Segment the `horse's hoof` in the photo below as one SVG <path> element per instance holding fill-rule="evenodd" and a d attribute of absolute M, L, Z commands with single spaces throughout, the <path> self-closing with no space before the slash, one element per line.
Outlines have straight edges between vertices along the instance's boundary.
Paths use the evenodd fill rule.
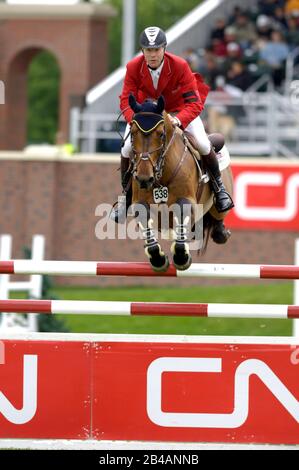
<path fill-rule="evenodd" d="M 167 271 L 168 268 L 170 263 L 169 262 L 168 256 L 162 251 L 160 245 L 156 245 L 151 247 L 147 247 L 145 251 L 151 265 L 152 269 L 156 272 L 163 272 Z"/>
<path fill-rule="evenodd" d="M 189 252 L 186 248 L 184 242 L 183 244 L 179 243 L 175 243 L 172 248 L 171 250 L 173 254 L 173 263 L 176 269 L 180 271 L 183 271 L 189 268 L 192 262 L 192 258 Z"/>
<path fill-rule="evenodd" d="M 168 269 L 170 265 L 169 260 L 167 255 L 165 255 L 165 261 L 163 265 L 159 267 L 155 266 L 151 263 L 151 264 L 153 271 L 161 273 L 162 272 L 166 272 Z"/>
<path fill-rule="evenodd" d="M 221 226 L 220 224 L 218 225 L 212 230 L 211 237 L 214 242 L 218 244 L 223 244 L 227 242 L 231 235 L 231 231 L 225 228 L 224 224 L 222 222 Z"/>
<path fill-rule="evenodd" d="M 184 264 L 177 264 L 173 257 L 173 263 L 176 269 L 180 271 L 183 271 L 188 269 L 192 263 L 192 258 L 189 253 L 187 262 Z"/>

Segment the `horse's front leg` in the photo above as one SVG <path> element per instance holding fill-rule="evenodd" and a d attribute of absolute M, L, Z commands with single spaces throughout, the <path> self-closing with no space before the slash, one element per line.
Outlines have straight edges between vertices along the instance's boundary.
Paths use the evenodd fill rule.
<path fill-rule="evenodd" d="M 171 250 L 173 257 L 173 262 L 177 270 L 185 270 L 189 268 L 192 262 L 192 259 L 190 254 L 189 243 L 188 239 L 190 232 L 190 228 L 192 213 L 192 203 L 188 199 L 182 198 L 176 201 L 176 204 L 173 219 L 174 217 L 174 223 L 175 241 L 172 243 Z"/>
<path fill-rule="evenodd" d="M 169 264 L 169 260 L 167 255 L 163 251 L 155 236 L 155 232 L 153 228 L 153 220 L 150 216 L 150 207 L 148 203 L 142 202 L 134 206 L 134 210 L 137 221 L 142 234 L 142 236 L 145 242 L 144 246 L 145 252 L 154 271 L 159 272 L 164 272 L 168 270 Z"/>

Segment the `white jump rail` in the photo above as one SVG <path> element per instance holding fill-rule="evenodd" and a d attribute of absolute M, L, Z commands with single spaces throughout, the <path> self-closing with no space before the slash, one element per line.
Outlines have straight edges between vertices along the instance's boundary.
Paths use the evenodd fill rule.
<path fill-rule="evenodd" d="M 148 302 L 108 301 L 80 301 L 58 300 L 12 300 L 0 300 L 0 311 L 24 313 L 29 312 L 43 314 L 82 314 L 105 315 L 122 315 L 133 316 L 137 315 L 162 316 L 184 316 L 207 317 L 248 318 L 273 318 L 290 319 L 299 318 L 299 306 L 293 305 L 261 304 L 242 304 L 206 303 L 182 303 Z"/>
<path fill-rule="evenodd" d="M 75 276 L 138 276 L 143 277 L 147 276 L 152 277 L 199 277 L 222 278 L 242 278 L 273 279 L 299 279 L 299 266 L 293 265 L 267 265 L 245 264 L 219 264 L 193 263 L 190 268 L 184 271 L 178 271 L 172 264 L 165 273 L 155 273 L 147 262 L 129 262 L 63 261 L 58 261 L 12 260 L 0 261 L 0 274 L 34 274 L 62 276 L 70 275 Z"/>

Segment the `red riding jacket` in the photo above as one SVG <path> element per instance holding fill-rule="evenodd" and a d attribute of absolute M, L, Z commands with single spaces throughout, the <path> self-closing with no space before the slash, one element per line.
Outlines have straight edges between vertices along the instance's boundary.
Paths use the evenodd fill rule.
<path fill-rule="evenodd" d="M 129 94 L 133 93 L 138 102 L 142 103 L 147 98 L 157 99 L 162 94 L 165 101 L 165 109 L 168 113 L 173 112 L 177 112 L 176 116 L 180 119 L 183 129 L 200 114 L 204 107 L 204 103 L 210 88 L 204 82 L 200 74 L 192 72 L 187 62 L 183 59 L 175 55 L 166 52 L 164 58 L 164 64 L 159 79 L 157 91 L 154 87 L 151 76 L 143 55 L 140 55 L 132 59 L 127 65 L 127 69 L 122 91 L 120 98 L 120 108 L 124 113 L 126 121 L 130 123 L 134 113 L 129 106 L 128 101 Z"/>

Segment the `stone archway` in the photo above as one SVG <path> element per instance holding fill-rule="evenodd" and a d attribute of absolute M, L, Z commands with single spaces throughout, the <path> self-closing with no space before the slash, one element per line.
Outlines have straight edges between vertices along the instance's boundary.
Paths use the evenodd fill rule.
<path fill-rule="evenodd" d="M 26 83 L 28 67 L 34 56 L 43 50 L 47 50 L 53 54 L 57 61 L 61 70 L 59 122 L 59 132 L 63 141 L 68 141 L 69 125 L 69 112 L 71 107 L 75 105 L 83 105 L 86 92 L 107 75 L 108 40 L 107 35 L 107 20 L 114 14 L 114 10 L 107 5 L 85 4 L 67 6 L 21 6 L 0 4 L 0 79 L 5 83 L 5 104 L 0 106 L 0 149 L 13 150 L 23 149 L 26 142 L 27 87 Z"/>
<path fill-rule="evenodd" d="M 27 73 L 29 65 L 33 59 L 43 49 L 34 48 L 30 48 L 19 53 L 11 62 L 7 71 L 6 88 L 6 98 L 5 102 L 6 110 L 6 126 L 7 130 L 5 149 L 22 149 L 26 143 L 27 139 Z"/>

